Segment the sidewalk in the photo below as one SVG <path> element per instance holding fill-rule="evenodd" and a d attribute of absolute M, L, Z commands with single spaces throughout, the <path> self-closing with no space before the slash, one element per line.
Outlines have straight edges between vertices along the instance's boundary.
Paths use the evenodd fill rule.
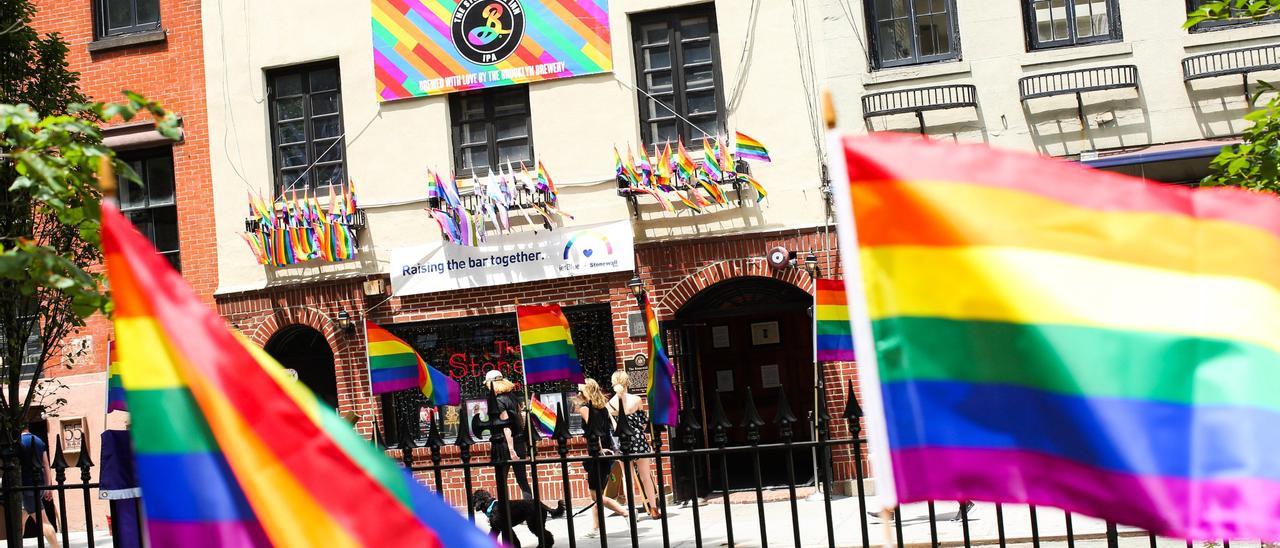
<path fill-rule="evenodd" d="M 862 522 L 856 496 L 832 499 L 833 530 L 837 547 L 861 547 Z M 822 497 L 818 494 L 797 501 L 801 546 L 827 546 L 825 514 Z M 765 503 L 765 522 L 769 546 L 795 546 L 789 500 Z M 762 546 L 757 506 L 750 504 L 730 504 L 735 546 L 750 547 Z M 902 530 L 905 546 L 928 547 L 932 543 L 927 504 L 910 504 L 902 508 Z M 724 506 L 720 504 L 705 504 L 699 507 L 702 546 L 727 546 Z M 979 503 L 970 513 L 969 525 L 971 544 L 996 544 L 998 540 L 995 505 Z M 1026 505 L 1008 505 L 1003 508 L 1005 533 L 1009 546 L 1031 546 L 1031 519 Z M 694 532 L 692 507 L 679 505 L 669 508 L 668 532 L 671 546 L 699 547 Z M 1063 512 L 1046 508 L 1037 508 L 1038 531 L 1042 547 L 1066 547 L 1066 520 Z M 1076 548 L 1105 548 L 1105 522 L 1074 515 L 1072 525 Z M 938 540 L 943 545 L 963 545 L 962 523 L 949 521 L 957 512 L 956 502 L 936 503 Z M 638 546 L 662 546 L 662 530 L 660 522 L 644 516 L 636 523 Z M 628 521 L 622 517 L 606 518 L 607 544 L 616 547 L 632 546 Z M 600 546 L 599 540 L 584 537 L 593 522 L 586 512 L 574 518 L 577 547 L 592 548 Z M 1121 545 L 1127 548 L 1147 548 L 1150 544 L 1147 535 L 1132 528 L 1120 527 Z M 867 517 L 869 543 L 874 546 L 883 544 L 886 529 L 878 518 Z M 568 547 L 567 520 L 559 519 L 548 522 L 548 528 L 555 536 L 557 546 Z M 524 526 L 518 526 L 517 533 L 523 546 L 535 546 L 537 541 Z M 1159 548 L 1186 548 L 1186 541 L 1159 539 Z M 1231 548 L 1259 548 L 1258 542 L 1233 543 Z M 484 515 L 477 515 L 477 525 L 488 531 Z M 875 497 L 867 497 L 867 508 L 875 508 Z"/>

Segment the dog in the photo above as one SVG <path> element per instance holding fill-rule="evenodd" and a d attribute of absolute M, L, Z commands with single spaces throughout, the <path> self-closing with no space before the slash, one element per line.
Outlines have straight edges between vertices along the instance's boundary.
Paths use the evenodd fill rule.
<path fill-rule="evenodd" d="M 561 499 L 554 509 L 533 500 L 509 500 L 510 517 L 507 513 L 507 508 L 487 490 L 478 489 L 473 492 L 473 509 L 487 515 L 490 525 L 490 535 L 497 539 L 501 536 L 502 540 L 512 547 L 520 548 L 520 544 L 514 532 L 514 527 L 523 523 L 539 539 L 538 548 L 551 548 L 554 544 L 554 536 L 543 527 L 547 520 L 563 516 L 565 512 L 565 503 Z"/>

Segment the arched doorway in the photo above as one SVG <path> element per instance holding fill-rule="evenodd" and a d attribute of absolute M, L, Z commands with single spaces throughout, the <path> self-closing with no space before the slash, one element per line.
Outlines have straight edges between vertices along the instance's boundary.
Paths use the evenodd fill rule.
<path fill-rule="evenodd" d="M 788 283 L 767 277 L 737 277 L 719 282 L 695 295 L 676 312 L 674 319 L 666 325 L 668 338 L 673 341 L 682 378 L 682 399 L 688 408 L 696 409 L 704 426 L 709 424 L 715 396 L 719 397 L 731 427 L 728 445 L 745 445 L 747 441 L 743 425 L 748 391 L 750 387 L 756 408 L 765 425 L 760 429 L 760 444 L 782 441 L 775 423 L 779 399 L 783 391 L 797 420 L 793 427 L 793 441 L 812 440 L 809 417 L 813 409 L 815 380 L 813 349 L 812 295 Z M 789 481 L 785 452 L 761 453 L 762 482 L 766 485 L 783 485 Z M 745 489 L 756 485 L 752 459 L 729 459 L 727 470 L 729 489 Z M 792 454 L 796 483 L 806 483 L 814 480 L 814 462 L 810 451 L 797 451 Z M 698 484 L 718 491 L 724 487 L 718 459 L 711 459 L 706 480 Z"/>
<path fill-rule="evenodd" d="M 274 334 L 264 347 L 265 351 L 273 357 L 284 367 L 297 372 L 298 380 L 314 392 L 319 399 L 336 409 L 338 402 L 334 354 L 323 334 L 311 327 L 300 325 L 291 325 L 280 330 Z"/>

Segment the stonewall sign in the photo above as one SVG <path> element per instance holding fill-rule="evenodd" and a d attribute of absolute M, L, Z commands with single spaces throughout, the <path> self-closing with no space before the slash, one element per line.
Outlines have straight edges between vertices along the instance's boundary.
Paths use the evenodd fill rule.
<path fill-rule="evenodd" d="M 400 296 L 559 278 L 634 270 L 633 232 L 629 221 L 622 221 L 581 227 L 571 227 L 548 232 L 522 233 L 506 236 L 494 236 L 488 244 L 478 247 L 460 246 L 441 241 L 428 245 L 397 249 L 392 252 L 389 271 L 394 295 Z"/>
<path fill-rule="evenodd" d="M 608 72 L 612 69 L 610 35 L 608 19 L 608 0 L 372 0 L 372 22 L 375 72 L 379 97 L 383 101 Z"/>

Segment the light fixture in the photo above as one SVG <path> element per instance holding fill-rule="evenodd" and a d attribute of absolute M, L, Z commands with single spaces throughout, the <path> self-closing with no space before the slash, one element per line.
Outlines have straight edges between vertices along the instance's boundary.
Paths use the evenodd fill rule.
<path fill-rule="evenodd" d="M 638 276 L 631 278 L 627 283 L 627 287 L 630 289 L 634 296 L 639 297 L 645 292 L 643 282 Z"/>
<path fill-rule="evenodd" d="M 349 334 L 354 331 L 354 323 L 351 319 L 349 312 L 344 308 L 337 313 L 335 322 L 338 328 L 344 333 Z"/>
<path fill-rule="evenodd" d="M 812 276 L 816 276 L 819 270 L 817 256 L 813 251 L 809 251 L 806 256 L 803 263 L 802 268 Z"/>

